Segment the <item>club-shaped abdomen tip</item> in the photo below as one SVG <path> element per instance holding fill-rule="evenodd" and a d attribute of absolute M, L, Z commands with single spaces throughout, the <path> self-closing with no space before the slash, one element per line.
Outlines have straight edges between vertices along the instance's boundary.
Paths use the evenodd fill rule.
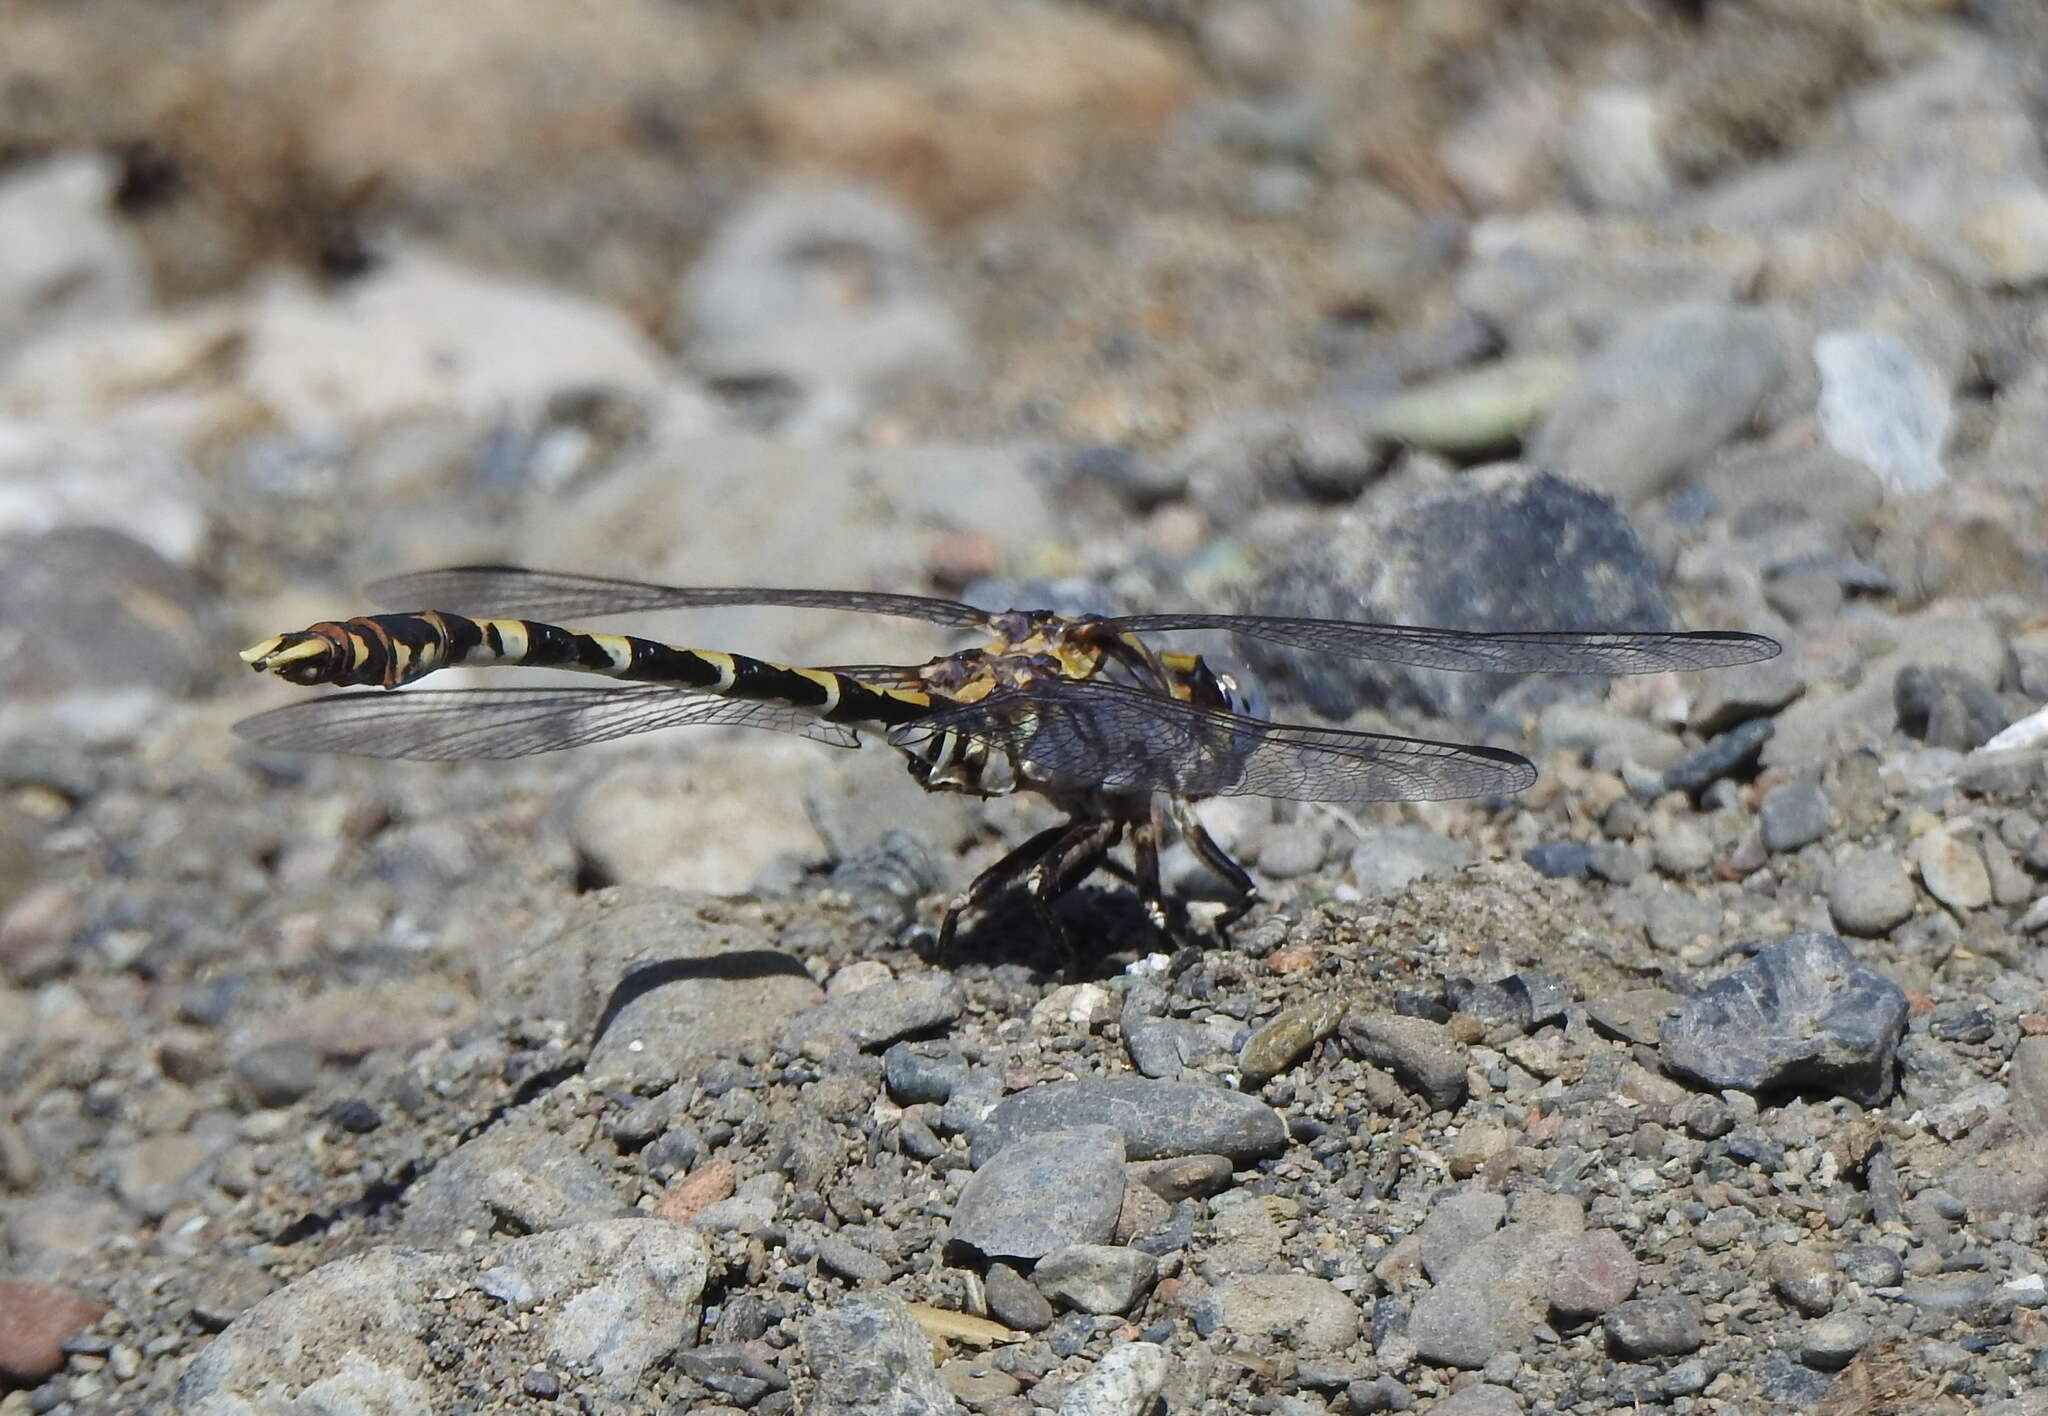
<path fill-rule="evenodd" d="M 314 683 L 324 681 L 335 647 L 325 638 L 317 634 L 302 631 L 272 637 L 241 651 L 240 657 L 255 671 L 274 673 L 295 682 Z"/>

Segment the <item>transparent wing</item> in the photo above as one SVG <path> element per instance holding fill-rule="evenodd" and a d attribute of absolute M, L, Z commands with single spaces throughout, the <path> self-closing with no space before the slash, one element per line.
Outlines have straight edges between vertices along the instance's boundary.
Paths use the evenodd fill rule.
<path fill-rule="evenodd" d="M 837 610 L 905 617 L 943 625 L 980 628 L 986 625 L 988 613 L 963 603 L 918 595 L 834 590 L 771 588 L 677 587 L 603 577 L 484 565 L 411 573 L 374 582 L 368 592 L 378 602 L 396 608 L 435 608 L 473 615 L 545 620 L 684 607 L 743 606 L 783 606 Z"/>
<path fill-rule="evenodd" d="M 948 728 L 1014 757 L 1040 780 L 1119 793 L 1165 792 L 1185 796 L 1242 795 L 1347 802 L 1434 800 L 1518 792 L 1537 780 L 1534 766 L 1518 754 L 1498 749 L 1336 729 L 1303 727 L 1210 711 L 1143 690 L 1100 680 L 1055 680 L 1027 689 L 1000 692 L 975 703 L 946 708 L 890 733 L 890 742 L 910 746 Z"/>
<path fill-rule="evenodd" d="M 323 696 L 261 713 L 235 724 L 237 735 L 260 746 L 293 751 L 340 753 L 390 759 L 439 760 L 514 758 L 570 748 L 675 726 L 747 726 L 789 732 L 837 747 L 857 747 L 861 740 L 851 728 L 822 721 L 790 706 L 685 692 L 666 686 L 649 687 L 370 691 Z"/>
<path fill-rule="evenodd" d="M 1192 613 L 1164 613 L 1113 617 L 1098 623 L 1115 633 L 1147 633 L 1199 629 L 1223 630 L 1317 652 L 1431 668 L 1465 671 L 1598 673 L 1621 674 L 1728 667 L 1776 657 L 1782 646 L 1766 636 L 1738 631 L 1554 631 L 1482 632 L 1277 616 Z"/>

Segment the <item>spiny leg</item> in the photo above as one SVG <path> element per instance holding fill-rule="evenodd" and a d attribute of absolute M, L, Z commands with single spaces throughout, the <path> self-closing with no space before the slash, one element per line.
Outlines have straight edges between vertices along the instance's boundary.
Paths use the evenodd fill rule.
<path fill-rule="evenodd" d="M 967 910 L 983 906 L 990 899 L 1022 880 L 1071 833 L 1075 823 L 1069 821 L 1040 831 L 983 871 L 949 903 L 938 937 L 938 947 L 942 952 L 950 948 L 961 917 Z"/>
<path fill-rule="evenodd" d="M 1217 918 L 1215 928 L 1220 935 L 1245 914 L 1257 900 L 1257 889 L 1249 874 L 1220 847 L 1209 834 L 1186 800 L 1175 799 L 1174 816 L 1184 839 L 1200 861 L 1233 892 L 1234 897 Z"/>
<path fill-rule="evenodd" d="M 1070 977 L 1077 971 L 1078 955 L 1070 936 L 1053 911 L 1053 903 L 1099 866 L 1124 832 L 1126 822 L 1119 817 L 1080 818 L 1070 822 L 1064 836 L 1029 872 L 1028 889 L 1044 930 L 1061 947 L 1064 974 Z"/>

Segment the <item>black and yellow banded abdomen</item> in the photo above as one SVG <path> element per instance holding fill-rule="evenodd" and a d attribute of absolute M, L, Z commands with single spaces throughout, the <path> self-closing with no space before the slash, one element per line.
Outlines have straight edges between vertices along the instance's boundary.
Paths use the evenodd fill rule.
<path fill-rule="evenodd" d="M 789 704 L 834 722 L 892 724 L 912 721 L 929 710 L 930 698 L 918 690 L 875 687 L 833 670 L 792 667 L 721 651 L 700 651 L 627 635 L 580 632 L 536 621 L 474 618 L 434 611 L 365 616 L 323 623 L 266 640 L 242 652 L 242 658 L 258 672 L 269 672 L 296 684 L 397 688 L 443 668 L 500 664 L 564 669 L 601 674 L 626 681 L 674 685 L 714 695 Z"/>

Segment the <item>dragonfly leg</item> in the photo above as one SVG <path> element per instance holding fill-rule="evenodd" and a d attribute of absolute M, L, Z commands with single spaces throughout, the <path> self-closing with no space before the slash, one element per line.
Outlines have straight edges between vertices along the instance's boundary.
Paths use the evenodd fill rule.
<path fill-rule="evenodd" d="M 1069 835 L 1074 823 L 1067 822 L 1038 832 L 979 874 L 967 888 L 950 901 L 938 935 L 938 947 L 942 952 L 950 948 L 961 917 L 968 910 L 981 907 L 990 899 L 1022 880 Z"/>
<path fill-rule="evenodd" d="M 1045 932 L 1059 944 L 1064 960 L 1064 973 L 1070 977 L 1077 973 L 1078 955 L 1070 935 L 1052 910 L 1054 902 L 1099 866 L 1127 826 L 1123 818 L 1113 817 L 1079 818 L 1068 823 L 1064 836 L 1029 872 L 1028 889 Z"/>
<path fill-rule="evenodd" d="M 1247 872 L 1215 842 L 1187 802 L 1177 799 L 1174 804 L 1175 819 L 1184 839 L 1199 860 L 1231 890 L 1233 896 L 1215 922 L 1218 933 L 1226 930 L 1247 912 L 1259 897 L 1256 886 Z"/>
<path fill-rule="evenodd" d="M 1132 827 L 1131 837 L 1135 862 L 1134 884 L 1148 918 L 1159 931 L 1172 938 L 1178 938 L 1177 911 L 1162 889 L 1160 863 L 1160 845 L 1165 833 L 1165 822 L 1157 804 L 1148 807 L 1146 819 Z"/>

